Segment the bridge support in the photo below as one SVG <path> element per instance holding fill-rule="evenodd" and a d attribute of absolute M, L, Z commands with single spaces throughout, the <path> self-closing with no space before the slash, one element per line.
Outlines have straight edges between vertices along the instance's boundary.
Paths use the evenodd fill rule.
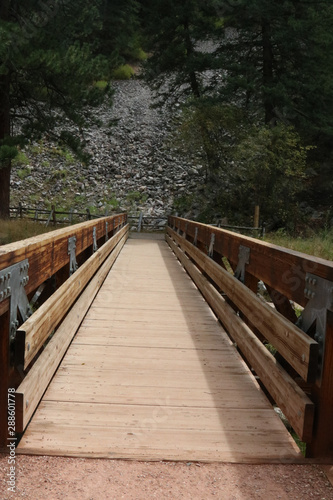
<path fill-rule="evenodd" d="M 4 452 L 6 451 L 8 432 L 8 416 L 7 412 L 8 406 L 9 370 L 10 357 L 9 354 L 9 337 L 8 333 L 10 324 L 9 320 L 10 316 L 8 311 L 1 317 L 0 330 L 0 406 L 0 451 Z"/>

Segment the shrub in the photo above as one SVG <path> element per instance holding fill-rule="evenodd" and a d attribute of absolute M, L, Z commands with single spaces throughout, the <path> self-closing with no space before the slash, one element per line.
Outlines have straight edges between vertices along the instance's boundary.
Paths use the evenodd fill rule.
<path fill-rule="evenodd" d="M 133 68 L 130 65 L 126 64 L 122 65 L 115 69 L 112 73 L 112 78 L 116 80 L 126 80 L 131 78 L 134 76 L 134 72 Z"/>

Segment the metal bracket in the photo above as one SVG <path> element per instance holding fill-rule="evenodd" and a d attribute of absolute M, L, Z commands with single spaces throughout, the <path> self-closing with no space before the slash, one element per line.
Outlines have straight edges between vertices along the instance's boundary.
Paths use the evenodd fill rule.
<path fill-rule="evenodd" d="M 214 248 L 215 240 L 215 233 L 212 233 L 211 236 L 210 243 L 208 251 L 208 255 L 209 257 L 213 257 Z"/>
<path fill-rule="evenodd" d="M 244 283 L 245 279 L 245 267 L 248 263 L 249 265 L 250 253 L 250 248 L 242 245 L 239 246 L 238 263 L 236 269 L 234 273 L 234 276 L 243 283 Z"/>
<path fill-rule="evenodd" d="M 76 259 L 76 238 L 75 236 L 68 238 L 68 254 L 70 258 L 70 276 L 78 269 L 78 265 Z"/>
<path fill-rule="evenodd" d="M 312 274 L 306 272 L 304 296 L 309 299 L 296 324 L 300 328 L 305 332 L 308 332 L 314 323 L 316 323 L 315 327 L 316 331 L 314 338 L 319 344 L 318 369 L 318 378 L 321 379 L 324 357 L 327 315 L 327 310 L 333 312 L 333 283 L 330 281 Z"/>
<path fill-rule="evenodd" d="M 105 242 L 109 241 L 108 240 L 108 222 L 106 222 L 105 225 Z"/>
<path fill-rule="evenodd" d="M 93 230 L 93 253 L 95 253 L 98 249 L 97 242 L 96 231 L 96 227 L 94 227 Z"/>
<path fill-rule="evenodd" d="M 0 302 L 10 297 L 10 327 L 9 336 L 10 342 L 15 339 L 16 331 L 19 325 L 18 316 L 18 310 L 22 319 L 23 323 L 32 313 L 28 299 L 25 291 L 25 287 L 29 280 L 28 272 L 29 266 L 28 259 L 20 262 L 0 271 Z"/>
<path fill-rule="evenodd" d="M 196 226 L 195 230 L 195 234 L 193 244 L 195 246 L 197 246 L 198 233 L 198 229 Z"/>

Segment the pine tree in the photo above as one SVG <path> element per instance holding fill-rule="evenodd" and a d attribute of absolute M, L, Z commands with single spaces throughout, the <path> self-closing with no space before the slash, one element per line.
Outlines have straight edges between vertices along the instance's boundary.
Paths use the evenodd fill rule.
<path fill-rule="evenodd" d="M 82 127 L 84 119 L 83 108 L 88 104 L 97 104 L 101 98 L 101 93 L 93 84 L 94 80 L 105 71 L 106 63 L 104 58 L 94 53 L 93 35 L 102 27 L 100 15 L 100 1 L 96 0 L 92 3 L 87 0 L 79 0 L 75 2 L 51 0 L 27 0 L 23 3 L 16 0 L 6 0 L 1 2 L 0 19 L 0 186 L 0 216 L 9 217 L 10 161 L 15 155 L 15 145 L 20 139 L 12 136 L 12 124 L 18 119 L 24 122 L 23 134 L 40 134 L 45 130 L 51 130 L 66 117 Z"/>
<path fill-rule="evenodd" d="M 209 42 L 214 37 L 216 12 L 211 4 L 194 0 L 185 0 L 181 2 L 174 0 L 147 0 L 143 2 L 143 12 L 144 24 L 147 42 L 147 48 L 151 55 L 147 62 L 145 76 L 158 93 L 162 101 L 170 100 L 172 103 L 184 95 L 199 98 L 203 93 L 205 86 L 203 79 L 205 71 L 210 69 L 212 65 L 211 55 L 203 46 L 203 42 Z"/>

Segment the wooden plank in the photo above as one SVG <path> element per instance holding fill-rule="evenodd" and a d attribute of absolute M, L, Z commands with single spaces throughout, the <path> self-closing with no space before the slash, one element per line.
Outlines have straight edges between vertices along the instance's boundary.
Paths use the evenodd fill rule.
<path fill-rule="evenodd" d="M 329 458 L 332 462 L 333 454 L 333 428 L 332 424 L 333 420 L 333 376 L 332 372 L 333 368 L 333 312 L 328 311 L 327 316 L 327 326 L 323 366 L 322 380 L 315 385 L 312 389 L 312 396 L 316 405 L 316 413 L 314 433 L 313 439 L 311 444 L 307 449 L 307 456 L 312 457 L 316 457 Z"/>
<path fill-rule="evenodd" d="M 246 358 L 251 364 L 267 389 L 288 419 L 300 438 L 306 442 L 311 442 L 314 416 L 314 405 L 288 374 L 283 370 L 274 358 L 253 333 L 242 321 L 231 307 L 225 301 L 214 287 L 209 283 L 195 266 L 168 235 L 167 240 L 172 249 L 192 278 L 196 283 L 208 302 L 214 310 Z"/>
<path fill-rule="evenodd" d="M 104 283 L 99 296 L 103 298 L 97 308 L 93 303 L 76 337 L 46 392 L 17 449 L 17 453 L 58 454 L 72 456 L 106 457 L 154 460 L 191 460 L 255 462 L 286 461 L 298 462 L 302 458 L 294 443 L 216 317 L 202 301 L 202 297 L 165 242 L 138 241 L 129 239 Z M 177 303 L 171 312 L 161 299 L 159 275 L 163 284 L 163 296 L 170 295 L 166 302 L 173 303 L 171 298 L 177 296 Z M 148 268 L 151 261 L 154 272 L 149 281 L 150 291 L 141 285 L 145 285 L 145 273 L 141 271 Z M 185 300 L 189 310 L 182 311 L 182 298 L 186 289 L 186 282 L 191 293 Z M 151 310 L 146 307 L 142 294 L 152 302 Z M 114 300 L 115 281 L 117 285 L 117 296 L 123 303 Z M 104 320 L 100 320 L 96 311 L 104 311 Z M 198 316 L 192 321 L 196 303 Z M 200 322 L 199 311 L 205 317 Z M 189 305 L 189 296 L 195 307 Z M 166 280 L 165 267 L 169 276 Z M 111 295 L 103 291 L 107 288 Z M 119 311 L 114 316 L 112 310 Z"/>
<path fill-rule="evenodd" d="M 212 413 L 209 408 L 195 408 L 189 407 L 183 408 L 164 405 L 160 409 L 160 429 L 198 430 L 198 432 L 215 430 L 220 432 L 221 426 L 221 419 L 223 415 L 224 428 L 226 432 L 244 431 L 244 420 L 248 429 L 259 430 L 272 433 L 281 432 L 281 424 L 276 418 L 271 419 L 272 412 L 268 407 L 262 410 L 243 408 L 223 408 L 220 412 Z M 39 421 L 47 421 L 51 412 L 53 421 L 63 426 L 72 420 L 79 420 L 88 427 L 92 428 L 97 427 L 115 429 L 141 427 L 146 430 L 154 414 L 156 419 L 156 407 L 152 405 L 123 405 L 82 403 L 43 401 L 39 408 Z M 96 406 L 98 409 L 99 419 L 95 420 Z"/>
<path fill-rule="evenodd" d="M 60 326 L 34 365 L 16 391 L 16 428 L 17 432 L 23 432 L 34 412 L 57 368 L 60 363 L 78 328 L 107 274 L 114 263 L 122 248 L 127 238 L 126 232 L 111 254 L 106 260 L 85 289 Z"/>
<path fill-rule="evenodd" d="M 292 300 L 304 307 L 308 300 L 304 295 L 305 281 L 305 276 L 307 272 L 317 275 L 333 282 L 333 262 L 285 248 L 219 228 L 171 216 L 169 220 L 169 227 L 174 224 L 182 230 L 187 226 L 187 235 L 193 240 L 196 228 L 198 232 L 198 242 L 208 248 L 211 234 L 215 234 L 214 250 L 231 261 L 237 263 L 239 248 L 240 244 L 250 248 L 250 260 L 246 268 L 248 272 Z"/>
<path fill-rule="evenodd" d="M 157 411 L 155 406 L 145 406 L 129 405 L 117 407 L 109 405 L 72 404 L 52 402 L 45 402 L 42 406 L 37 417 L 28 428 L 25 447 L 17 449 L 19 453 L 59 454 L 71 456 L 91 456 L 91 450 L 96 449 L 94 456 L 109 458 L 126 458 L 140 460 L 160 460 L 161 455 L 167 460 L 190 460 L 210 462 L 221 460 L 231 462 L 253 463 L 268 462 L 303 462 L 302 458 L 286 439 L 285 431 L 278 420 L 272 421 L 272 414 L 267 410 L 262 413 L 248 410 L 225 409 L 213 417 L 208 409 L 196 409 L 161 406 Z M 80 448 L 72 438 L 77 433 L 77 425 L 82 429 Z M 100 417 L 101 426 L 96 421 L 96 408 Z M 221 419 L 225 427 L 221 433 Z M 48 435 L 47 443 L 41 436 Z M 244 423 L 249 429 L 244 433 Z M 149 440 L 149 448 L 144 444 Z M 290 445 L 286 452 L 286 444 Z"/>
<path fill-rule="evenodd" d="M 76 257 L 93 244 L 92 230 L 96 227 L 97 240 L 105 237 L 106 221 L 109 225 L 108 228 L 110 233 L 114 219 L 116 227 L 126 221 L 126 215 L 122 214 L 119 216 L 112 216 L 99 219 L 74 225 L 24 240 L 6 245 L 0 246 L 0 269 L 3 269 L 25 259 L 29 259 L 29 281 L 25 288 L 27 295 L 37 289 L 39 285 L 43 283 L 69 262 L 68 249 L 68 239 L 73 236 L 76 236 Z"/>
<path fill-rule="evenodd" d="M 168 227 L 168 232 L 171 236 L 189 256 L 193 258 L 200 267 L 218 286 L 221 290 L 225 292 L 230 300 L 243 312 L 246 317 L 279 352 L 302 377 L 306 382 L 314 382 L 317 374 L 318 358 L 318 343 L 312 339 L 283 316 L 262 301 L 259 297 L 233 276 L 207 256 Z"/>
<path fill-rule="evenodd" d="M 123 228 L 97 251 L 41 306 L 18 330 L 16 336 L 16 362 L 18 366 L 23 365 L 24 369 L 28 366 L 43 344 L 65 315 L 73 303 L 83 290 L 93 275 L 109 254 L 121 239 L 128 231 L 128 225 Z"/>

